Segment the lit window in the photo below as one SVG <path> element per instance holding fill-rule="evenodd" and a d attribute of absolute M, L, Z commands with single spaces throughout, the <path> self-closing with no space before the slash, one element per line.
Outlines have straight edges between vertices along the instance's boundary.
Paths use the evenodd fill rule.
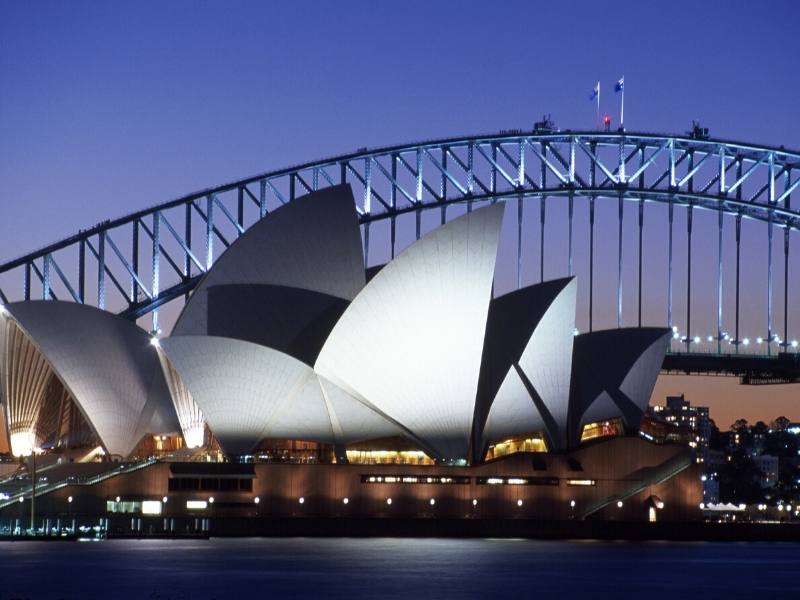
<path fill-rule="evenodd" d="M 598 438 L 618 436 L 624 434 L 624 428 L 621 419 L 614 419 L 609 421 L 597 422 L 591 423 L 584 425 L 581 435 L 581 442 L 583 442 Z"/>
<path fill-rule="evenodd" d="M 155 500 L 146 500 L 142 502 L 142 514 L 147 515 L 160 515 L 162 511 L 162 502 Z"/>

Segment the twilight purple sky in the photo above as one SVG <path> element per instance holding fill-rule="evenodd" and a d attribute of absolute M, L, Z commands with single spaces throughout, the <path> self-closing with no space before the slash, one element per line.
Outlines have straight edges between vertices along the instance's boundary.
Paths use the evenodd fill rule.
<path fill-rule="evenodd" d="M 717 137 L 800 149 L 800 84 L 797 79 L 799 4 L 790 0 L 769 3 L 676 1 L 668 2 L 304 2 L 0 2 L 0 263 L 95 223 L 199 189 L 282 166 L 367 147 L 513 128 L 527 128 L 548 111 L 562 128 L 587 129 L 594 127 L 594 112 L 588 96 L 596 79 L 602 80 L 604 109 L 617 119 L 617 105 L 610 89 L 621 74 L 626 80 L 626 125 L 629 130 L 681 133 L 697 118 Z M 691 401 L 712 405 L 712 415 L 724 428 L 737 417 L 769 420 L 781 413 L 800 421 L 800 386 L 738 387 L 735 380 L 661 378 L 653 402 L 661 402 L 664 394 L 684 391 Z M 748 269 L 764 270 L 758 256 Z M 793 337 L 800 337 L 800 319 L 795 319 Z"/>

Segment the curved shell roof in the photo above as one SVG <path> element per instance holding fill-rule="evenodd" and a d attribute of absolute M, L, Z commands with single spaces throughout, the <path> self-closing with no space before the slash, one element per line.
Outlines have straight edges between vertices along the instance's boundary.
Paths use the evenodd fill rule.
<path fill-rule="evenodd" d="M 628 428 L 637 429 L 647 406 L 672 335 L 670 330 L 662 328 L 626 328 L 588 333 L 576 336 L 573 357 L 573 373 L 571 390 L 569 424 L 571 441 L 577 444 L 583 425 L 592 422 L 621 417 Z"/>
<path fill-rule="evenodd" d="M 497 440 L 514 434 L 541 431 L 546 434 L 552 448 L 566 447 L 566 424 L 569 402 L 577 284 L 574 278 L 553 281 L 512 292 L 506 302 L 498 302 L 494 312 L 503 313 L 494 319 L 497 325 L 490 329 L 497 338 L 494 345 L 503 345 L 516 355 L 506 356 L 511 363 L 493 400 L 483 435 L 484 441 Z M 523 338 L 528 335 L 523 348 L 513 340 Z"/>
<path fill-rule="evenodd" d="M 155 350 L 151 345 L 149 334 L 130 321 L 90 306 L 60 301 L 34 301 L 9 304 L 5 309 L 40 351 L 73 398 L 109 453 L 124 456 L 129 455 L 145 434 L 179 432 L 180 428 Z"/>
<path fill-rule="evenodd" d="M 363 399 L 413 432 L 438 459 L 446 461 L 467 459 L 487 316 L 504 205 L 500 202 L 467 214 L 440 227 L 409 247 L 375 275 L 342 315 L 322 349 L 315 365 L 318 372 L 355 396 Z"/>
<path fill-rule="evenodd" d="M 264 438 L 296 439 L 335 444 L 400 434 L 401 429 L 317 375 L 306 364 L 280 351 L 237 339 L 209 336 L 175 336 L 161 341 L 162 349 L 181 376 L 206 418 L 210 428 L 225 451 L 234 454 L 251 453 Z"/>
<path fill-rule="evenodd" d="M 359 224 L 350 185 L 339 185 L 302 196 L 279 208 L 248 230 L 223 253 L 197 286 L 173 328 L 173 335 L 210 335 L 242 339 L 291 353 L 312 363 L 328 332 L 349 301 L 355 297 L 365 284 L 364 264 Z M 297 353 L 292 351 L 293 344 L 301 348 Z"/>

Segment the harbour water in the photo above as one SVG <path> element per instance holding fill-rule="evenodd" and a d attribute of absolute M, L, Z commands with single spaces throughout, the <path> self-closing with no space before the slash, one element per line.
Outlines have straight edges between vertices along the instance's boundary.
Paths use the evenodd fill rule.
<path fill-rule="evenodd" d="M 797 598 L 800 578 L 800 543 L 717 543 L 549 541 L 521 540 L 297 538 L 215 538 L 208 540 L 112 540 L 97 542 L 0 542 L 0 600 L 25 599 L 115 599 L 192 600 L 263 598 L 548 598 L 732 598 L 751 598 L 763 593 L 775 598 Z"/>

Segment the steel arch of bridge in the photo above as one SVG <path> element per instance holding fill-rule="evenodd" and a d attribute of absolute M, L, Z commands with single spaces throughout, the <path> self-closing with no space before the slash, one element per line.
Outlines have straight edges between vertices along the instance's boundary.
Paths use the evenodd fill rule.
<path fill-rule="evenodd" d="M 370 223 L 390 220 L 391 255 L 395 252 L 397 217 L 407 213 L 416 213 L 416 234 L 419 238 L 422 211 L 439 208 L 444 224 L 449 205 L 464 203 L 470 211 L 475 203 L 514 198 L 563 198 L 568 202 L 569 231 L 568 273 L 573 274 L 573 201 L 583 197 L 589 204 L 589 323 L 592 327 L 594 257 L 595 199 L 608 197 L 619 199 L 618 324 L 622 321 L 622 226 L 624 201 L 639 202 L 638 309 L 640 326 L 642 319 L 642 235 L 644 202 L 662 202 L 669 206 L 669 262 L 668 309 L 664 325 L 673 326 L 673 217 L 676 206 L 687 212 L 688 258 L 687 337 L 691 329 L 691 276 L 692 214 L 695 209 L 713 210 L 719 215 L 719 265 L 717 335 L 718 350 L 724 338 L 722 319 L 722 216 L 729 215 L 736 223 L 736 329 L 732 341 L 739 347 L 739 263 L 742 219 L 755 219 L 768 224 L 767 340 L 777 338 L 772 316 L 773 236 L 777 230 L 784 236 L 784 283 L 788 283 L 790 233 L 800 231 L 800 206 L 793 207 L 792 198 L 800 186 L 800 152 L 713 139 L 624 132 L 512 131 L 492 135 L 456 138 L 370 150 L 364 148 L 350 154 L 281 169 L 198 192 L 100 224 L 0 266 L 0 275 L 20 282 L 18 293 L 0 291 L 1 302 L 32 298 L 55 299 L 54 283 L 68 299 L 105 309 L 110 293 L 125 305 L 121 314 L 134 319 L 152 313 L 153 329 L 158 330 L 158 307 L 189 292 L 213 263 L 216 254 L 260 218 L 299 195 L 339 183 L 351 183 L 364 232 L 365 250 L 368 261 Z M 521 283 L 522 247 L 522 201 L 518 204 L 517 282 Z M 789 285 L 784 285 L 783 345 L 788 344 Z M 541 273 L 544 268 L 545 201 L 541 202 Z M 192 223 L 199 219 L 203 231 L 192 233 Z M 87 289 L 88 272 L 97 274 Z M 114 242 L 124 235 L 126 244 Z"/>

